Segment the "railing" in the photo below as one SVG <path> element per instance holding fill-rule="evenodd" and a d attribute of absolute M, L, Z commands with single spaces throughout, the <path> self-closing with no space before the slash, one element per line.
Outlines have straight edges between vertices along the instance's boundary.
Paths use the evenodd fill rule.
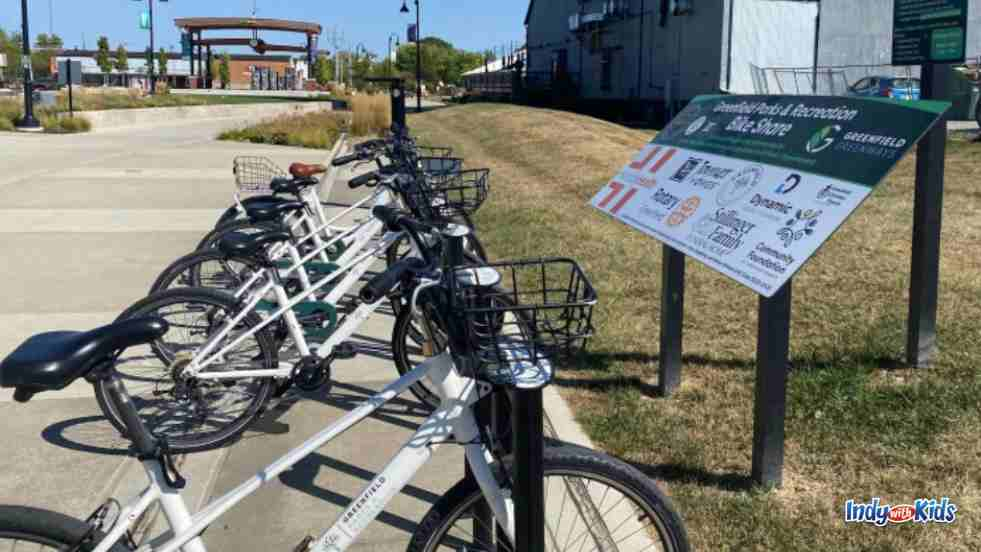
<path fill-rule="evenodd" d="M 759 67 L 751 64 L 750 69 L 755 92 L 759 94 L 783 94 L 810 95 L 815 93 L 819 95 L 847 95 L 850 87 L 863 78 L 874 76 L 909 78 L 919 78 L 919 68 L 914 70 L 910 67 L 897 67 L 889 65 L 862 65 L 826 67 Z"/>

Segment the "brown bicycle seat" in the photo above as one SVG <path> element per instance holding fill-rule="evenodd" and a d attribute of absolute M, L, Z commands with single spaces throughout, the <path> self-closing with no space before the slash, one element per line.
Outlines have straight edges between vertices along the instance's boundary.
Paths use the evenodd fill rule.
<path fill-rule="evenodd" d="M 317 174 L 324 173 L 327 171 L 327 166 L 320 164 L 306 164 L 297 162 L 290 165 L 289 171 L 292 176 L 296 178 L 309 178 Z"/>

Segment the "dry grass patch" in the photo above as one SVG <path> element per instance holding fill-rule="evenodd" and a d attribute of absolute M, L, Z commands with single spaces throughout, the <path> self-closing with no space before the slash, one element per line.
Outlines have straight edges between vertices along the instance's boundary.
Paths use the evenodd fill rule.
<path fill-rule="evenodd" d="M 663 483 L 680 507 L 696 550 L 906 550 L 928 545 L 945 550 L 976 550 L 980 534 L 981 460 L 977 436 L 981 429 L 981 225 L 981 194 L 977 187 L 981 144 L 952 140 L 947 161 L 940 309 L 941 353 L 934 368 L 920 371 L 902 368 L 911 237 L 914 160 L 908 157 L 795 279 L 785 476 L 785 488 L 769 492 L 753 489 L 746 475 L 750 472 L 757 295 L 693 261 L 688 262 L 683 386 L 671 399 L 656 398 L 661 248 L 656 242 L 590 208 L 588 201 L 652 135 L 570 113 L 511 106 L 478 104 L 410 115 L 409 126 L 427 143 L 453 146 L 471 167 L 491 167 L 491 196 L 476 218 L 482 238 L 495 258 L 564 255 L 581 260 L 601 299 L 595 313 L 598 333 L 585 358 L 559 372 L 559 385 L 592 439 L 606 450 L 632 462 Z M 846 527 L 841 519 L 844 501 L 874 497 L 901 504 L 919 497 L 949 496 L 962 510 L 953 526 Z"/>

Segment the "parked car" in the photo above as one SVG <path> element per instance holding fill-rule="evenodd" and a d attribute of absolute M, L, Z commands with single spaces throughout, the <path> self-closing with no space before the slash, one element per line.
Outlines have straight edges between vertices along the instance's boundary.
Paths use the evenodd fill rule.
<path fill-rule="evenodd" d="M 861 79 L 849 87 L 849 95 L 856 96 L 867 96 L 891 98 L 901 100 L 920 100 L 920 80 L 915 78 L 879 76 L 872 76 Z"/>

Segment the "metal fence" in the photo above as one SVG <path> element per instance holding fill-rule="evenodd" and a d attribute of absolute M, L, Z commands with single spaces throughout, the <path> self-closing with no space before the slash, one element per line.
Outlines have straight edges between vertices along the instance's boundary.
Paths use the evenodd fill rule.
<path fill-rule="evenodd" d="M 919 67 L 897 67 L 889 65 L 864 65 L 825 67 L 759 67 L 751 64 L 750 68 L 755 92 L 759 94 L 830 95 L 847 95 L 850 87 L 863 78 L 874 76 L 909 78 L 919 78 Z"/>

